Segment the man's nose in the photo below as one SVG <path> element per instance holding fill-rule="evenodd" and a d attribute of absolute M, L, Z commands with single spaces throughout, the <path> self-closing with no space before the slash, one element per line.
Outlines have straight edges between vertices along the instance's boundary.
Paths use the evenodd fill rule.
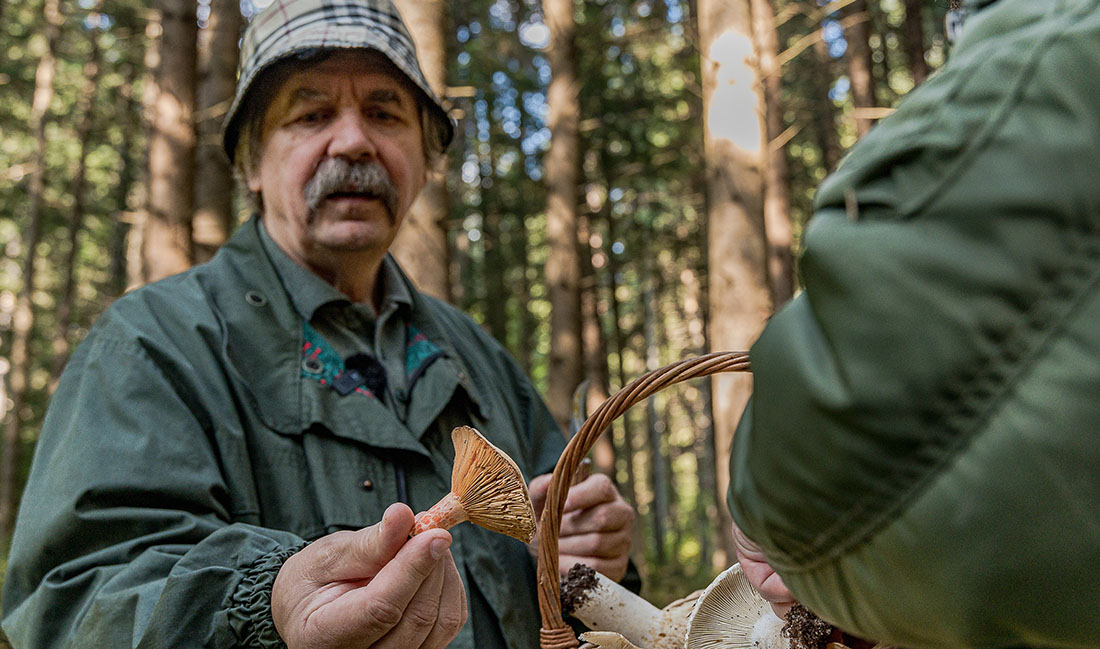
<path fill-rule="evenodd" d="M 330 157 L 341 157 L 351 161 L 356 161 L 376 155 L 376 150 L 370 125 L 360 112 L 352 110 L 344 110 L 337 117 L 332 125 L 332 131 L 328 153 Z"/>

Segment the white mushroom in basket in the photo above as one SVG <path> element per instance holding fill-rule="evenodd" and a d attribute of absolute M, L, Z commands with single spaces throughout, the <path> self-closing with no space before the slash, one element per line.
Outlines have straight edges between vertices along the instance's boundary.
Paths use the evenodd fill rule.
<path fill-rule="evenodd" d="M 577 564 L 570 570 L 562 587 L 563 612 L 571 615 L 595 631 L 608 631 L 623 635 L 624 640 L 644 649 L 683 649 L 688 620 L 694 601 L 694 595 L 675 601 L 660 609 L 638 595 L 582 564 Z"/>
<path fill-rule="evenodd" d="M 591 631 L 580 634 L 579 638 L 584 642 L 599 649 L 643 649 L 628 641 L 619 633 L 603 631 Z"/>
<path fill-rule="evenodd" d="M 428 510 L 417 515 L 411 535 L 435 528 L 448 529 L 467 520 L 489 530 L 507 535 L 527 543 L 535 537 L 536 525 L 533 507 L 525 481 L 516 463 L 473 428 L 466 426 L 453 428 L 452 439 L 455 449 L 451 492 Z"/>
<path fill-rule="evenodd" d="M 599 635 L 583 634 L 580 639 L 605 649 L 739 649 L 789 649 L 791 642 L 781 633 L 785 621 L 775 616 L 769 605 L 748 582 L 738 564 L 723 572 L 704 590 L 672 603 L 663 609 L 658 609 L 647 601 L 585 566 L 578 564 L 570 572 L 563 586 L 563 610 L 593 629 L 600 631 Z"/>
<path fill-rule="evenodd" d="M 686 649 L 788 649 L 790 645 L 789 639 L 782 634 L 784 620 L 776 616 L 769 605 L 751 585 L 738 564 L 734 564 L 715 579 L 699 596 L 691 614 L 686 639 Z"/>

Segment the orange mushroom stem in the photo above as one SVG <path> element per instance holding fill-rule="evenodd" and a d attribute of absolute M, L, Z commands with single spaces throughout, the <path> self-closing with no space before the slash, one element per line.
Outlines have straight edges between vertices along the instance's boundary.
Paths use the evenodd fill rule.
<path fill-rule="evenodd" d="M 449 492 L 446 496 L 429 509 L 416 515 L 412 535 L 431 529 L 441 529 L 448 530 L 459 523 L 470 520 L 459 499 L 453 492 Z"/>

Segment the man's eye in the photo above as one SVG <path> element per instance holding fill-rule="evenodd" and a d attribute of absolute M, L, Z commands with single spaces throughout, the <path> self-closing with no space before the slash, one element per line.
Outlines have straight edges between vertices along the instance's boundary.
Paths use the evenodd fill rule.
<path fill-rule="evenodd" d="M 401 118 L 396 113 L 382 109 L 376 109 L 369 112 L 371 118 L 378 121 L 396 121 Z"/>
<path fill-rule="evenodd" d="M 323 111 L 313 111 L 304 114 L 298 118 L 298 121 L 302 123 L 309 124 L 320 123 L 327 117 L 327 113 Z"/>

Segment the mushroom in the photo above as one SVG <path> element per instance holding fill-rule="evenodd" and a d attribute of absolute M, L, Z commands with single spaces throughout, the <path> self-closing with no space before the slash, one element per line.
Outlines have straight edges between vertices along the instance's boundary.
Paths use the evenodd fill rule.
<path fill-rule="evenodd" d="M 448 529 L 466 520 L 492 531 L 504 534 L 528 543 L 534 538 L 536 527 L 534 511 L 525 480 L 515 462 L 472 427 L 460 426 L 453 429 L 452 438 L 455 449 L 451 491 L 428 510 L 417 515 L 411 535 L 435 528 Z"/>
<path fill-rule="evenodd" d="M 663 609 L 659 609 L 648 601 L 583 564 L 576 564 L 569 572 L 563 586 L 563 612 L 570 614 L 594 631 L 611 631 L 622 635 L 624 640 L 646 649 L 683 649 L 688 620 L 694 600 L 694 595 L 672 602 Z"/>
<path fill-rule="evenodd" d="M 789 641 L 782 633 L 784 621 L 773 613 L 770 606 L 751 585 L 738 564 L 734 564 L 715 579 L 699 596 L 690 617 L 686 639 L 686 649 L 790 649 Z"/>
<path fill-rule="evenodd" d="M 599 649 L 643 649 L 625 639 L 620 633 L 602 631 L 591 631 L 580 634 L 579 639 Z"/>

